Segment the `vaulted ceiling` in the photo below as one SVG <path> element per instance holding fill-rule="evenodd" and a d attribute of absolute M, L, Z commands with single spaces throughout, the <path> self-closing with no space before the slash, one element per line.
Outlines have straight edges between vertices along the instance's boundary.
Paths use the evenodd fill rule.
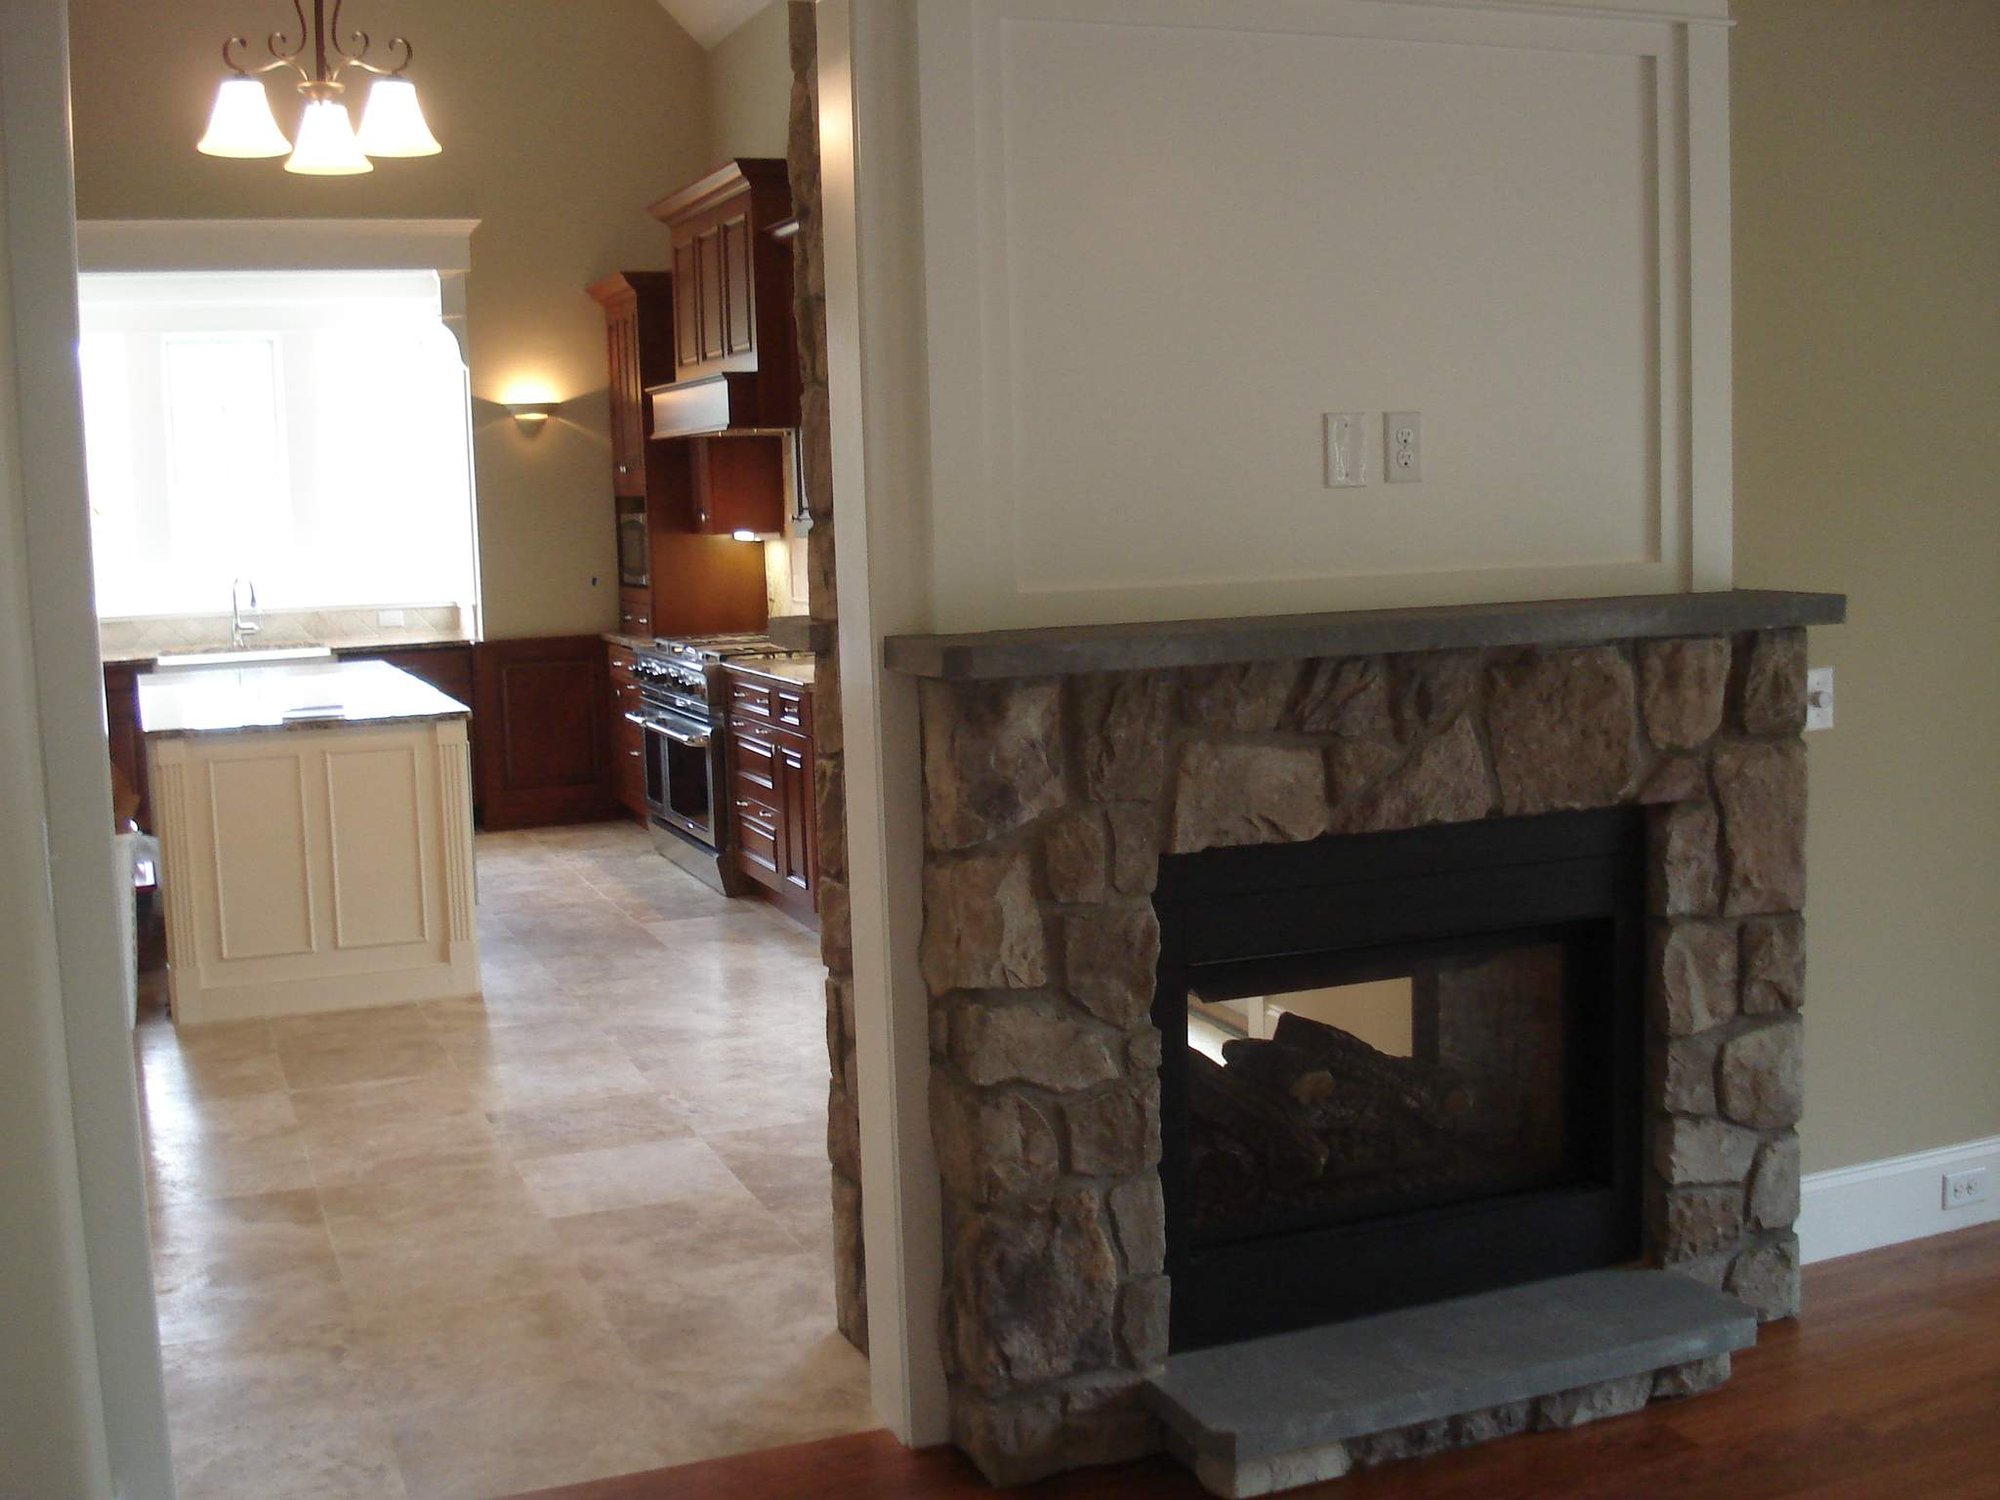
<path fill-rule="evenodd" d="M 662 7 L 705 49 L 711 48 L 764 7 L 768 0 L 661 0 Z"/>

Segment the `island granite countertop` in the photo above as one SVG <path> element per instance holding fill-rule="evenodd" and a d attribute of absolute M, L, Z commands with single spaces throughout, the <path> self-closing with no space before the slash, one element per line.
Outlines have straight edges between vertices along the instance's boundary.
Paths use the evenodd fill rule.
<path fill-rule="evenodd" d="M 469 708 L 411 674 L 379 661 L 318 660 L 305 663 L 260 665 L 241 668 L 189 668 L 144 674 L 137 678 L 140 728 L 149 737 L 315 728 L 431 720 L 470 716 Z"/>

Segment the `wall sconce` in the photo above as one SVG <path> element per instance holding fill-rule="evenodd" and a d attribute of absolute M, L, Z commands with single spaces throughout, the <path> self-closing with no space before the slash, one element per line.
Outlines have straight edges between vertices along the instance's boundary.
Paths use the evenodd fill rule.
<path fill-rule="evenodd" d="M 550 400 L 502 402 L 524 433 L 531 435 L 540 431 L 562 403 Z"/>

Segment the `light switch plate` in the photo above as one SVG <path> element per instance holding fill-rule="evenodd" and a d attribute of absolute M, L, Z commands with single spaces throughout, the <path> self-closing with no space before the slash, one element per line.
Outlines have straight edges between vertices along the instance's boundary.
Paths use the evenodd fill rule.
<path fill-rule="evenodd" d="M 1809 732 L 1830 729 L 1834 724 L 1834 669 L 1830 667 L 1809 669 L 1806 680 L 1807 708 L 1805 730 Z"/>
<path fill-rule="evenodd" d="M 1365 413 L 1324 413 L 1324 482 L 1327 488 L 1360 487 L 1367 485 L 1367 422 Z"/>

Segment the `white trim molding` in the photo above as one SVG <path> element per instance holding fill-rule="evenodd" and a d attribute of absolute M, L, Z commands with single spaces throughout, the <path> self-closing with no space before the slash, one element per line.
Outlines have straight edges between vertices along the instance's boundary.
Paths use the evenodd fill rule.
<path fill-rule="evenodd" d="M 287 270 L 300 268 L 346 270 L 424 269 L 463 274 L 471 269 L 471 237 L 481 221 L 475 219 L 261 219 L 88 220 L 77 223 L 78 268 L 86 272 Z"/>
<path fill-rule="evenodd" d="M 166 272 L 432 270 L 439 275 L 442 318 L 469 365 L 465 281 L 471 270 L 471 240 L 479 219 L 316 219 L 234 219 L 90 220 L 76 223 L 77 269 L 83 273 Z"/>
<path fill-rule="evenodd" d="M 1802 1206 L 1797 1228 L 1803 1262 L 1814 1263 L 2000 1220 L 2000 1194 L 1991 1189 L 1985 1201 L 1950 1210 L 1943 1206 L 1943 1178 L 1947 1173 L 1982 1167 L 2000 1185 L 2000 1135 L 1887 1159 L 1807 1175 L 1802 1182 Z"/>
<path fill-rule="evenodd" d="M 950 630 L 1723 589 L 1733 582 L 1727 24 L 1723 6 L 1612 0 L 919 0 L 918 23 L 932 589 L 939 625 Z M 1359 485 L 1330 502 L 1320 481 L 1322 412 L 1428 408 L 1424 490 L 1383 489 L 1363 439 Z M 1568 429 L 1580 436 L 1561 447 L 1529 435 Z"/>

